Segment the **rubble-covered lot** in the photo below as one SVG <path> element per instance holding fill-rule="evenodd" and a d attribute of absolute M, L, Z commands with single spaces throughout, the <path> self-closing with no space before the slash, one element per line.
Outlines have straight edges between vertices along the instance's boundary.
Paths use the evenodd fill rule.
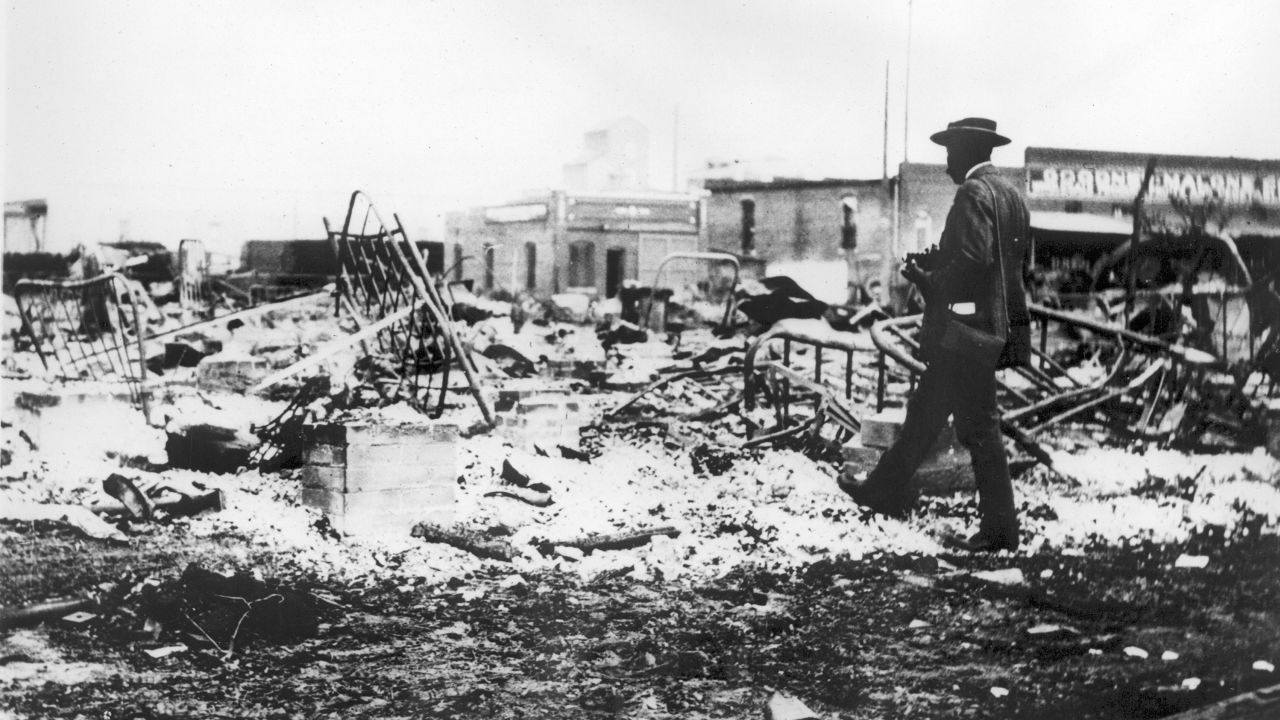
<path fill-rule="evenodd" d="M 228 662 L 190 651 L 154 659 L 142 652 L 150 643 L 118 617 L 87 628 L 60 626 L 18 631 L 6 637 L 6 708 L 33 717 L 575 717 L 755 717 L 774 687 L 796 695 L 825 717 L 1155 717 L 1269 683 L 1271 673 L 1250 667 L 1276 648 L 1276 538 L 1251 539 L 1215 553 L 1210 569 L 1172 572 L 1176 549 L 1137 546 L 1066 557 L 1055 555 L 962 562 L 966 569 L 1018 567 L 1031 579 L 1026 589 L 990 586 L 939 566 L 944 557 L 879 555 L 865 560 L 832 559 L 787 573 L 740 569 L 718 579 L 686 583 L 641 582 L 613 576 L 589 580 L 551 571 L 521 575 L 490 566 L 438 583 L 404 574 L 390 556 L 357 581 L 321 580 L 280 555 L 237 552 L 221 541 L 183 543 L 179 549 L 91 553 L 93 569 L 82 566 L 87 553 L 63 533 L 23 530 L 5 538 L 7 555 L 56 562 L 46 577 L 52 583 L 116 576 L 123 570 L 178 565 L 193 555 L 229 566 L 247 563 L 291 578 L 298 587 L 324 588 L 319 636 L 285 647 L 252 647 Z M 1038 636 L 1028 632 L 1047 624 L 1072 629 Z M 1148 657 L 1126 655 L 1127 647 L 1143 648 Z"/>
<path fill-rule="evenodd" d="M 864 516 L 837 485 L 846 458 L 810 436 L 744 447 L 747 424 L 770 427 L 770 411 L 726 412 L 725 392 L 742 378 L 730 363 L 719 385 L 676 381 L 636 400 L 633 391 L 697 358 L 740 354 L 744 341 L 688 333 L 676 349 L 658 339 L 604 348 L 590 326 L 553 322 L 515 327 L 504 317 L 469 329 L 486 395 L 497 398 L 498 426 L 490 431 L 459 384 L 443 410 L 455 459 L 447 478 L 448 520 L 424 516 L 412 532 L 347 533 L 305 499 L 308 467 L 206 473 L 192 443 L 218 448 L 217 466 L 243 464 L 254 426 L 266 426 L 298 392 L 298 380 L 255 397 L 212 373 L 213 367 L 269 373 L 318 350 L 335 332 L 332 317 L 314 310 L 253 321 L 218 341 L 223 349 L 192 367 L 165 368 L 149 427 L 125 399 L 21 402 L 2 430 L 0 549 L 3 554 L 0 710 L 22 718 L 315 717 L 756 717 L 783 695 L 823 718 L 940 717 L 1159 718 L 1280 683 L 1273 668 L 1280 656 L 1280 462 L 1259 447 L 1199 454 L 1112 436 L 1095 426 L 1063 424 L 1039 438 L 1054 467 L 1029 463 L 1011 443 L 1024 533 L 1019 552 L 978 556 L 945 550 L 941 537 L 973 527 L 976 511 L 971 492 L 926 495 L 907 522 Z M 301 410 L 311 419 L 392 428 L 421 419 L 377 365 L 356 366 L 343 391 L 307 400 Z M 849 352 L 855 378 L 874 378 L 872 345 L 861 333 Z M 5 359 L 9 373 L 32 374 L 38 363 L 22 352 Z M 870 386 L 864 381 L 851 402 L 859 415 L 869 415 Z M 51 389 L 25 380 L 5 392 L 40 397 Z M 889 387 L 899 397 L 907 382 L 898 374 Z"/>
<path fill-rule="evenodd" d="M 91 591 L 103 597 L 87 621 L 56 620 L 6 633 L 1 671 L 6 709 L 18 717 L 734 717 L 758 715 L 774 690 L 799 698 L 821 717 L 1156 717 L 1276 683 L 1270 665 L 1280 644 L 1277 462 L 1262 454 L 1205 456 L 1081 448 L 1060 456 L 1065 477 L 1034 470 L 1020 478 L 1028 548 L 987 558 L 950 554 L 936 544 L 938 531 L 971 519 L 971 500 L 964 494 L 930 499 L 910 522 L 863 521 L 835 486 L 830 468 L 794 452 L 774 450 L 734 456 L 720 474 L 695 470 L 688 451 L 653 437 L 606 437 L 589 461 L 542 457 L 480 434 L 463 442 L 459 503 L 475 528 L 506 527 L 517 557 L 503 562 L 411 538 L 371 541 L 336 538 L 314 510 L 298 506 L 296 485 L 287 477 L 166 471 L 176 479 L 225 490 L 226 509 L 160 524 L 127 524 L 124 540 L 92 540 L 54 521 L 4 523 L 5 597 L 9 606 Z M 232 653 L 150 620 L 144 588 L 173 586 L 191 563 L 225 574 L 245 573 L 300 593 L 318 623 L 313 634 L 284 640 L 245 636 Z M 662 525 L 681 530 L 635 548 L 583 553 L 554 542 L 586 532 Z M 554 503 L 540 508 L 502 496 L 486 497 L 507 458 L 548 483 Z M 38 476 L 8 480 L 10 497 L 32 491 Z"/>

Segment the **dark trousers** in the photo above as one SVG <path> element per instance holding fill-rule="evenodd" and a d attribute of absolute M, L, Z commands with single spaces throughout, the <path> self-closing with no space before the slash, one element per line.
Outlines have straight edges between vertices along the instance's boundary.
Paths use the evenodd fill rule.
<path fill-rule="evenodd" d="M 1012 533 L 1016 536 L 1018 524 L 1007 460 L 999 427 L 994 371 L 977 367 L 971 362 L 949 353 L 930 362 L 908 402 L 906 417 L 900 436 L 869 475 L 864 488 L 869 495 L 883 500 L 888 507 L 908 507 L 913 500 L 909 480 L 928 454 L 949 416 L 953 415 L 958 440 L 970 452 L 978 495 L 978 505 L 982 516 L 981 530 L 1003 536 Z"/>

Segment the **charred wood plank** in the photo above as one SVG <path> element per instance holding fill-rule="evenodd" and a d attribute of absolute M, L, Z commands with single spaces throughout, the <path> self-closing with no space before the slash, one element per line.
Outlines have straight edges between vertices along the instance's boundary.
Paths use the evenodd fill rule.
<path fill-rule="evenodd" d="M 445 544 L 483 558 L 511 562 L 517 555 L 516 549 L 508 542 L 487 536 L 482 532 L 453 527 L 446 527 L 438 524 L 423 522 L 414 526 L 410 536 L 432 543 Z"/>

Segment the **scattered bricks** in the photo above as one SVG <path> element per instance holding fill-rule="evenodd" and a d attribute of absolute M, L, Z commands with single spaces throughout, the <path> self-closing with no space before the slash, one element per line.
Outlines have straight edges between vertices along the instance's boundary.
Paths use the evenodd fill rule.
<path fill-rule="evenodd" d="M 564 415 L 577 412 L 581 409 L 578 401 L 570 399 L 566 396 L 557 396 L 545 394 L 531 396 L 521 400 L 516 408 L 518 415 L 545 415 L 549 413 Z"/>
<path fill-rule="evenodd" d="M 595 360 L 550 360 L 543 365 L 546 376 L 556 379 L 578 379 L 589 380 L 597 377 L 604 368 L 604 362 Z"/>
<path fill-rule="evenodd" d="M 605 389 L 618 392 L 637 393 L 642 391 L 654 382 L 656 378 L 651 375 L 625 371 L 607 374 L 601 379 L 600 386 Z"/>
<path fill-rule="evenodd" d="M 303 426 L 303 466 L 300 473 L 303 503 L 327 512 L 335 528 L 350 535 L 407 534 L 414 524 L 428 520 L 448 521 L 452 517 L 456 491 L 458 426 L 424 419 L 420 422 L 388 425 L 363 422 Z"/>
<path fill-rule="evenodd" d="M 543 366 L 544 373 L 553 378 L 567 378 L 572 377 L 576 364 L 573 360 L 553 360 L 549 359 Z"/>
<path fill-rule="evenodd" d="M 534 444 L 549 448 L 559 444 L 574 446 L 579 444 L 581 427 L 587 422 L 586 413 L 578 400 L 566 394 L 539 394 L 523 398 L 513 408 L 515 412 L 499 418 L 498 433 L 517 444 Z"/>
<path fill-rule="evenodd" d="M 560 445 L 577 446 L 580 441 L 581 421 L 533 419 L 528 416 L 519 416 L 513 417 L 500 417 L 495 432 L 518 446 L 527 448 L 534 444 L 545 449 Z"/>
<path fill-rule="evenodd" d="M 547 387 L 547 380 L 540 378 L 531 378 L 527 379 L 514 379 L 507 381 L 499 391 L 495 408 L 496 412 L 509 412 L 515 410 L 518 404 L 523 400 L 537 396 L 556 395 L 567 396 L 570 392 L 569 387 Z"/>
<path fill-rule="evenodd" d="M 222 358 L 215 355 L 203 360 L 197 367 L 197 387 L 206 390 L 220 390 L 241 393 L 256 384 L 267 376 L 269 368 L 265 359 L 257 357 L 249 358 Z"/>

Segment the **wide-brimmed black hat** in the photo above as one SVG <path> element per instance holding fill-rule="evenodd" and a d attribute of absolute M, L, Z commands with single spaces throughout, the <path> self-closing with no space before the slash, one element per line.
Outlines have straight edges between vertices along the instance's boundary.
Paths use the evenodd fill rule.
<path fill-rule="evenodd" d="M 930 138 L 934 143 L 945 146 L 958 141 L 967 141 L 989 145 L 991 147 L 998 147 L 1011 143 L 1010 139 L 1001 135 L 996 132 L 996 122 L 985 118 L 972 117 L 949 123 L 947 129 L 933 134 Z"/>

